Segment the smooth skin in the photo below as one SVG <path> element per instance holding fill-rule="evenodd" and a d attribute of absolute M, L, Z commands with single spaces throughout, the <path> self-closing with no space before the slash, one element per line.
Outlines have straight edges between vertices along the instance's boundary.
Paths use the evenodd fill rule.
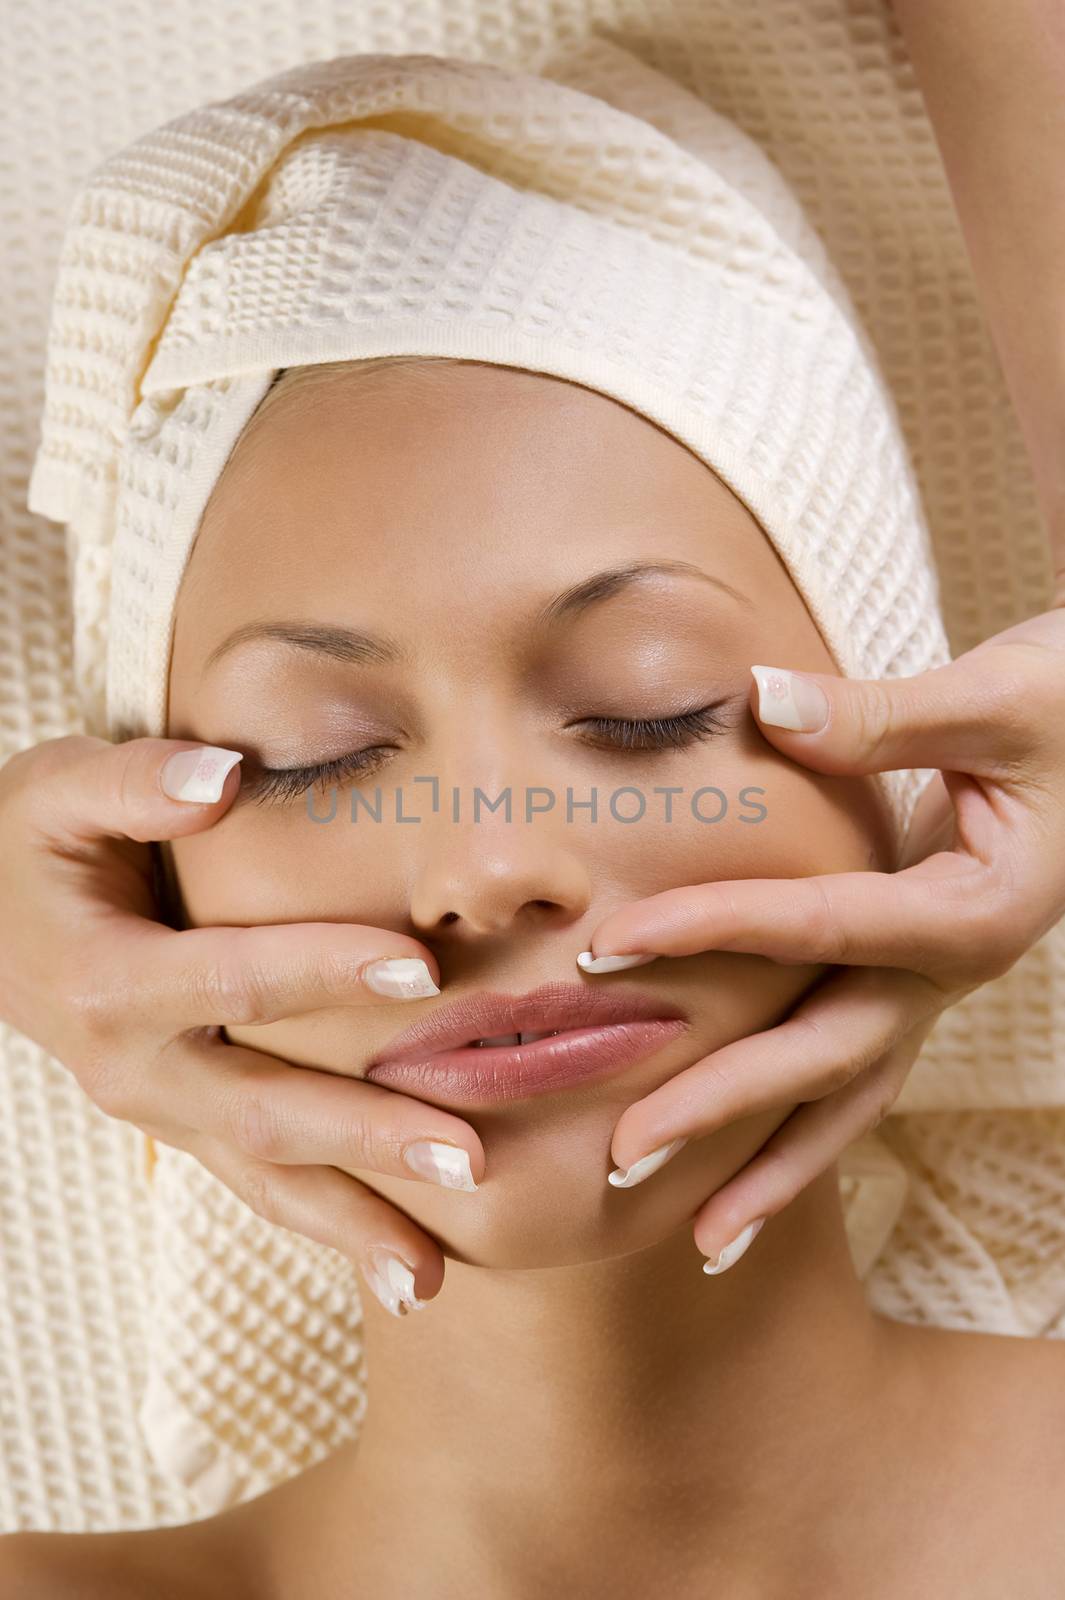
<path fill-rule="evenodd" d="M 356 1083 L 375 1052 L 413 1018 L 480 988 L 526 989 L 571 970 L 572 955 L 612 905 L 686 886 L 694 861 L 705 879 L 874 872 L 890 859 L 891 836 L 869 779 L 811 774 L 774 750 L 748 715 L 747 661 L 773 639 L 808 671 L 824 666 L 824 646 L 769 542 L 748 512 L 703 464 L 648 420 L 581 386 L 509 369 L 465 365 L 328 376 L 278 392 L 220 482 L 179 599 L 170 709 L 179 731 L 245 751 L 242 799 L 218 826 L 171 842 L 183 903 L 193 923 L 351 917 L 421 939 L 438 959 L 443 994 L 405 1009 L 327 1007 L 228 1034 Z M 41 1592 L 61 1593 L 75 1570 L 84 1593 L 134 1593 L 130 1562 L 165 1575 L 177 1597 L 223 1569 L 236 1600 L 373 1595 L 376 1600 L 432 1600 L 469 1593 L 533 1600 L 555 1593 L 757 1596 L 1052 1595 L 1065 1554 L 1058 1503 L 1065 1462 L 1065 1352 L 1059 1344 L 913 1327 L 873 1314 L 850 1258 L 834 1165 L 803 1189 L 723 1275 L 706 1277 L 690 1234 L 694 1210 L 752 1157 L 793 1106 L 746 1115 L 690 1144 L 634 1191 L 607 1186 L 610 1138 L 621 1110 L 713 1050 L 772 1024 L 825 976 L 821 967 L 735 952 L 701 952 L 599 979 L 683 1004 L 690 1029 L 654 1055 L 592 1085 L 466 1114 L 487 1152 L 486 1177 L 471 1195 L 358 1169 L 358 1180 L 437 1240 L 448 1257 L 448 1293 L 402 1321 L 363 1297 L 370 1406 L 357 1440 L 269 1493 L 195 1525 L 109 1536 L 17 1536 L 0 1549 Z M 526 828 L 493 815 L 477 827 L 452 824 L 446 811 L 417 826 L 313 826 L 300 802 L 254 802 L 264 768 L 322 759 L 352 748 L 380 748 L 385 792 L 435 771 L 445 789 L 642 785 L 762 786 L 768 815 L 759 827 L 595 824 L 552 811 Z M 226 634 L 253 617 L 386 630 L 401 652 L 395 663 L 341 661 L 262 638 L 205 665 Z M 589 738 L 588 719 L 665 715 L 693 697 L 722 707 L 721 730 L 684 748 L 640 754 Z M 717 582 L 675 571 L 638 578 L 578 614 L 545 626 L 541 606 L 595 572 L 662 558 L 693 564 Z"/>

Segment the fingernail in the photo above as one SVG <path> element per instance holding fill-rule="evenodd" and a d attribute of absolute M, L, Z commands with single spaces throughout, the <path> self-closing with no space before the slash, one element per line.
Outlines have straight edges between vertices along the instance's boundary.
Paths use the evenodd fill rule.
<path fill-rule="evenodd" d="M 370 989 L 382 995 L 403 1000 L 409 1000 L 436 995 L 441 992 L 432 978 L 426 963 L 419 958 L 392 958 L 376 961 L 364 970 L 364 980 Z"/>
<path fill-rule="evenodd" d="M 372 1250 L 370 1260 L 359 1263 L 363 1275 L 372 1291 L 383 1306 L 397 1317 L 405 1315 L 410 1311 L 424 1308 L 428 1302 L 417 1299 L 414 1290 L 414 1273 L 408 1265 L 392 1253 L 381 1249 Z"/>
<path fill-rule="evenodd" d="M 763 1225 L 766 1219 L 762 1217 L 748 1224 L 739 1235 L 722 1249 L 716 1263 L 708 1259 L 703 1266 L 703 1271 L 711 1275 L 725 1271 L 741 1257 Z"/>
<path fill-rule="evenodd" d="M 242 759 L 242 754 L 222 747 L 203 746 L 173 754 L 162 767 L 160 778 L 162 788 L 169 797 L 183 802 L 204 803 L 216 802 L 221 796 L 226 777 L 235 764 Z"/>
<path fill-rule="evenodd" d="M 622 955 L 594 957 L 590 951 L 578 953 L 576 960 L 579 967 L 588 972 L 599 973 L 622 970 L 651 962 L 657 959 L 657 954 L 629 955 Z"/>
<path fill-rule="evenodd" d="M 676 1139 L 658 1148 L 634 1163 L 626 1170 L 618 1169 L 608 1174 L 608 1182 L 617 1187 L 632 1187 L 644 1180 L 662 1167 L 687 1141 L 687 1136 Z"/>
<path fill-rule="evenodd" d="M 469 1154 L 464 1148 L 437 1141 L 419 1141 L 408 1146 L 404 1152 L 404 1159 L 409 1168 L 420 1176 L 447 1188 L 474 1192 L 479 1186 L 473 1180 Z"/>
<path fill-rule="evenodd" d="M 758 717 L 765 723 L 793 731 L 819 731 L 825 726 L 829 711 L 828 698 L 818 684 L 804 675 L 768 666 L 755 665 L 750 667 L 759 691 Z"/>

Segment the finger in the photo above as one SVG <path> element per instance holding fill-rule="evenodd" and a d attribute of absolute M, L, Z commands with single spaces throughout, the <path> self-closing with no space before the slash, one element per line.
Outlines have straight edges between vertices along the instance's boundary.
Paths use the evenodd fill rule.
<path fill-rule="evenodd" d="M 850 1144 L 876 1128 L 892 1108 L 932 1024 L 923 1023 L 895 1045 L 878 1064 L 832 1096 L 799 1107 L 785 1119 L 750 1161 L 703 1205 L 692 1220 L 696 1247 L 714 1263 L 734 1240 L 742 1247 L 745 1231 L 760 1218 L 770 1219 L 784 1209 L 807 1185 L 826 1170 Z M 739 1257 L 736 1253 L 724 1259 L 726 1266 Z"/>
<path fill-rule="evenodd" d="M 439 995 L 439 967 L 431 952 L 416 940 L 389 930 L 342 922 L 315 922 L 174 930 L 145 920 L 112 915 L 95 923 L 108 954 L 105 971 L 100 947 L 85 953 L 84 996 L 80 1008 L 89 1016 L 117 1018 L 123 1032 L 135 1028 L 160 1036 L 199 1027 L 256 1025 L 341 1005 L 379 1005 Z"/>
<path fill-rule="evenodd" d="M 751 708 L 766 739 L 788 757 L 818 771 L 831 774 L 862 774 L 906 768 L 958 770 L 986 777 L 1009 777 L 1019 758 L 1031 755 L 1034 728 L 1026 707 L 1045 695 L 1045 664 L 1036 652 L 1015 647 L 971 651 L 946 665 L 906 677 L 864 680 L 758 664 L 752 667 Z"/>
<path fill-rule="evenodd" d="M 174 838 L 206 829 L 223 816 L 239 790 L 241 752 L 187 741 L 141 738 L 118 743 L 90 736 L 73 736 L 45 743 L 35 754 L 32 822 L 38 835 L 76 855 L 91 853 L 92 847 L 107 839 L 122 838 L 143 842 Z"/>
<path fill-rule="evenodd" d="M 364 1280 L 385 1308 L 398 1317 L 421 1308 L 438 1293 L 444 1280 L 444 1258 L 438 1245 L 404 1213 L 354 1179 L 327 1167 L 282 1167 L 241 1154 L 224 1143 L 202 1138 L 190 1152 L 256 1214 L 270 1222 L 339 1251 L 358 1267 Z"/>
<path fill-rule="evenodd" d="M 622 1174 L 673 1140 L 700 1138 L 746 1116 L 832 1095 L 875 1065 L 898 1040 L 908 1035 L 918 1022 L 943 1010 L 943 996 L 918 975 L 898 970 L 857 968 L 830 975 L 823 984 L 804 997 L 782 1024 L 732 1042 L 674 1076 L 649 1095 L 629 1106 L 615 1125 L 610 1152 Z M 635 1186 L 620 1179 L 613 1180 L 619 1188 Z"/>
<path fill-rule="evenodd" d="M 240 1155 L 280 1166 L 320 1164 L 346 1172 L 371 1171 L 471 1192 L 485 1175 L 485 1153 L 475 1129 L 456 1116 L 395 1091 L 322 1070 L 296 1065 L 205 1033 L 186 1035 L 161 1053 L 150 1074 L 131 1083 L 129 1076 L 109 1086 L 97 1080 L 93 1097 L 106 1112 L 188 1148 L 190 1138 L 205 1136 L 233 1147 Z"/>
<path fill-rule="evenodd" d="M 974 985 L 1007 970 L 1028 945 L 1032 909 L 1019 903 L 1007 883 L 981 861 L 960 854 L 939 853 L 895 874 L 853 871 L 798 878 L 754 878 L 672 888 L 617 910 L 596 927 L 590 942 L 593 955 L 654 954 L 679 957 L 715 949 L 761 955 L 780 963 L 879 966 L 914 969 L 948 986 Z"/>

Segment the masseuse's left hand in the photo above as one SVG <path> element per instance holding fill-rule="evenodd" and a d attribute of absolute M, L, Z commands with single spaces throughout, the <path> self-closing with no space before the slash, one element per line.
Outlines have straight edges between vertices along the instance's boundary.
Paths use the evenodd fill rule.
<path fill-rule="evenodd" d="M 780 1025 L 726 1046 L 699 1061 L 624 1111 L 610 1143 L 619 1188 L 643 1181 L 685 1142 L 752 1113 L 795 1107 L 751 1160 L 694 1214 L 695 1244 L 721 1271 L 739 1257 L 754 1235 L 749 1225 L 771 1217 L 889 1112 L 939 1013 L 979 986 L 1003 973 L 1065 914 L 1065 598 L 1049 611 L 999 634 L 943 667 L 907 678 L 863 681 L 816 674 L 791 674 L 824 691 L 827 719 L 809 731 L 796 731 L 786 670 L 772 667 L 763 700 L 752 683 L 752 710 L 766 739 L 787 757 L 823 774 L 852 775 L 912 767 L 939 769 L 923 791 L 895 873 L 846 872 L 806 878 L 733 880 L 671 889 L 617 910 L 599 925 L 590 944 L 593 956 L 640 953 L 677 957 L 714 949 L 755 953 L 779 962 L 834 966 Z M 632 1166 L 651 1153 L 658 1157 L 632 1173 Z M 769 720 L 783 711 L 788 728 Z"/>

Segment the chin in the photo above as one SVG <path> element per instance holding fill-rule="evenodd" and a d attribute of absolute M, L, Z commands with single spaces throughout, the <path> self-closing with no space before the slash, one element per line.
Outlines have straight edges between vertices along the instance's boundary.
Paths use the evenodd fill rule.
<path fill-rule="evenodd" d="M 681 1148 L 662 1169 L 631 1189 L 617 1189 L 606 1180 L 614 1165 L 608 1150 L 619 1107 L 588 1107 L 539 1123 L 517 1124 L 513 1117 L 486 1113 L 465 1116 L 481 1137 L 487 1157 L 487 1173 L 477 1192 L 471 1194 L 359 1170 L 358 1180 L 396 1206 L 434 1237 L 447 1259 L 498 1270 L 534 1269 L 592 1263 L 651 1248 L 690 1226 L 695 1213 L 713 1192 L 738 1172 L 791 1111 L 764 1112 L 738 1120 Z"/>

